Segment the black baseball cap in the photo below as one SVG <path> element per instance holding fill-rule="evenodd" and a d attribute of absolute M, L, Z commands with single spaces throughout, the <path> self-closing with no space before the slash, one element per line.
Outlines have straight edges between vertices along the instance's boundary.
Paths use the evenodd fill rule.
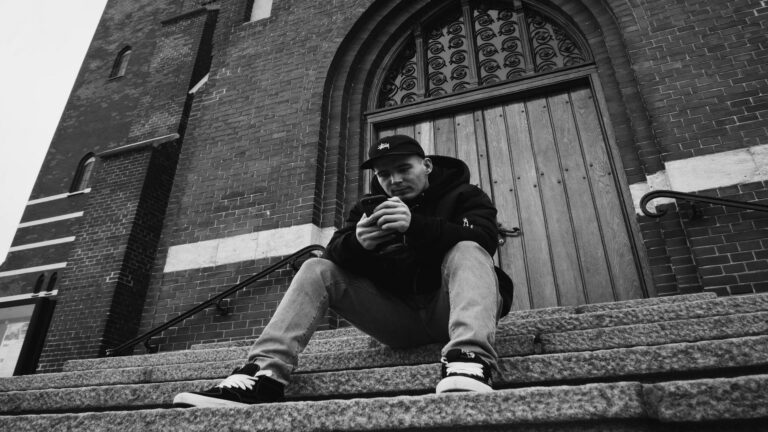
<path fill-rule="evenodd" d="M 414 139 L 405 135 L 392 135 L 381 138 L 370 146 L 368 154 L 368 159 L 361 166 L 362 169 L 372 169 L 375 161 L 383 157 L 394 155 L 417 155 L 423 158 L 426 157 L 421 145 Z"/>

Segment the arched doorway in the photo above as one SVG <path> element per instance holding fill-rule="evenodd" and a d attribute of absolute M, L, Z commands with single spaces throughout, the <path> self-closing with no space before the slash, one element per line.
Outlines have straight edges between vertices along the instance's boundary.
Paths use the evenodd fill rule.
<path fill-rule="evenodd" d="M 469 164 L 473 180 L 491 196 L 499 210 L 499 220 L 505 228 L 520 228 L 521 236 L 506 239 L 497 256 L 501 265 L 511 275 L 516 286 L 515 310 L 592 303 L 646 297 L 639 256 L 621 194 L 611 137 L 596 71 L 588 46 L 573 25 L 553 11 L 517 0 L 513 1 L 453 2 L 425 16 L 388 52 L 373 86 L 366 117 L 368 141 L 393 133 L 403 133 L 420 139 L 428 153 L 458 157 Z"/>

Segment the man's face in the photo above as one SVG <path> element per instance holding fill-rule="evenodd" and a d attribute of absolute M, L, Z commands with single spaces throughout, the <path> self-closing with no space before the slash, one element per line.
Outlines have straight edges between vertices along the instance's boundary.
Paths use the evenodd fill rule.
<path fill-rule="evenodd" d="M 373 171 L 382 187 L 387 194 L 392 197 L 398 197 L 404 201 L 411 200 L 419 195 L 429 187 L 428 175 L 432 168 L 432 161 L 428 158 L 422 158 L 417 155 L 401 155 L 399 156 L 392 156 L 383 158 L 375 162 Z"/>

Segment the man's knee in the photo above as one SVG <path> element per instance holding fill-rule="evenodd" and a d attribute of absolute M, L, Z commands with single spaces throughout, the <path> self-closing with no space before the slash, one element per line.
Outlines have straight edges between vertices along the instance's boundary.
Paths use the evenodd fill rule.
<path fill-rule="evenodd" d="M 300 272 L 311 273 L 321 273 L 330 269 L 336 266 L 332 261 L 326 259 L 314 257 L 310 258 L 303 263 L 299 269 Z"/>
<path fill-rule="evenodd" d="M 294 278 L 295 281 L 300 281 L 301 286 L 311 284 L 311 285 L 320 284 L 325 285 L 331 280 L 334 273 L 338 268 L 335 263 L 326 259 L 318 258 L 310 258 L 302 264 Z"/>
<path fill-rule="evenodd" d="M 478 260 L 490 264 L 492 263 L 492 258 L 485 249 L 480 246 L 477 242 L 471 241 L 461 241 L 452 247 L 444 257 L 444 264 L 448 265 L 452 265 L 456 263 L 469 262 L 477 262 Z"/>

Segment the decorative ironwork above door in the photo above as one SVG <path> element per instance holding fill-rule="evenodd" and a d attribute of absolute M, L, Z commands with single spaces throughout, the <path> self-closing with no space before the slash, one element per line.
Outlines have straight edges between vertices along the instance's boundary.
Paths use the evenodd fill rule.
<path fill-rule="evenodd" d="M 380 83 L 376 108 L 388 108 L 491 84 L 579 65 L 590 62 L 591 57 L 584 41 L 570 26 L 519 0 L 479 2 L 464 0 L 426 21 L 419 23 L 392 58 Z"/>

